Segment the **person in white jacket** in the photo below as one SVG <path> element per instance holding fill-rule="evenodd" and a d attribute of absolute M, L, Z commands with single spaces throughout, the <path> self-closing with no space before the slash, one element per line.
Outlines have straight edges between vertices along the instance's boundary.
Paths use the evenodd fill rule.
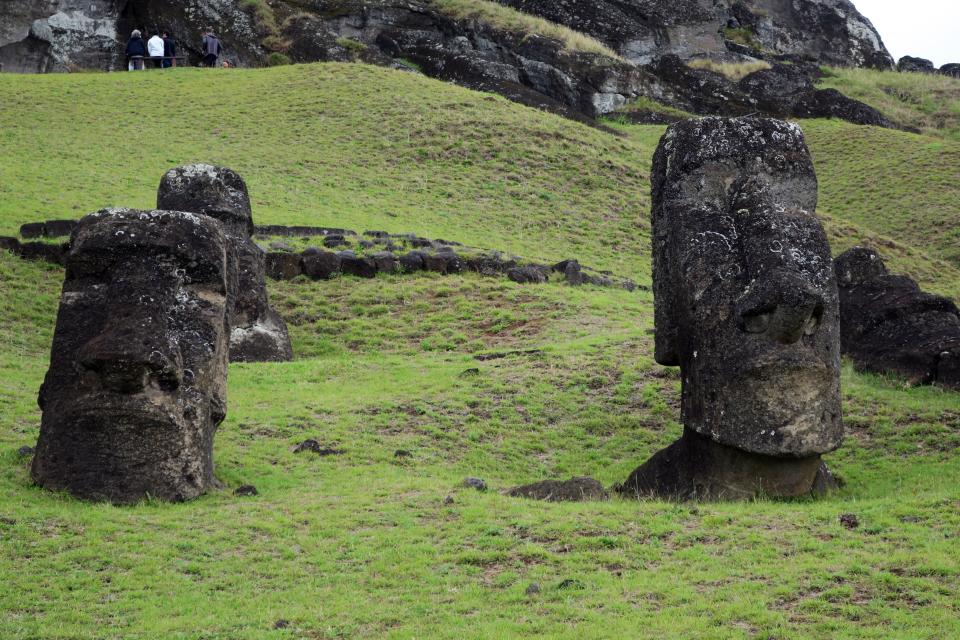
<path fill-rule="evenodd" d="M 153 36 L 148 40 L 147 45 L 149 56 L 153 59 L 153 63 L 156 68 L 161 68 L 163 62 L 165 43 L 159 32 L 154 32 Z"/>

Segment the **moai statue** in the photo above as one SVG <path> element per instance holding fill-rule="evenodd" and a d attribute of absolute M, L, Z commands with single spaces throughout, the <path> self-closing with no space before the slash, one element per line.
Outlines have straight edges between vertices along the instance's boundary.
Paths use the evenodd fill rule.
<path fill-rule="evenodd" d="M 45 488 L 68 491 L 80 498 L 126 504 L 149 496 L 176 502 L 196 498 L 215 483 L 212 450 L 215 431 L 225 417 L 229 335 L 228 302 L 232 297 L 229 243 L 219 223 L 207 217 L 182 212 L 111 209 L 85 216 L 73 232 L 51 353 L 50 367 L 40 390 L 41 428 L 31 471 L 34 481 Z"/>
<path fill-rule="evenodd" d="M 286 324 L 269 305 L 265 277 L 265 252 L 251 239 L 254 227 L 249 196 L 245 183 L 239 174 L 229 169 L 205 164 L 193 164 L 172 169 L 163 176 L 158 190 L 157 209 L 184 211 L 203 214 L 220 221 L 237 255 L 238 273 L 237 297 L 231 314 L 230 360 L 237 362 L 289 361 L 294 357 Z"/>
<path fill-rule="evenodd" d="M 653 275 L 655 302 L 655 358 L 661 365 L 680 366 L 682 385 L 681 414 L 684 436 L 633 472 L 621 489 L 624 493 L 686 499 L 747 499 L 757 496 L 797 496 L 825 490 L 834 483 L 820 456 L 839 447 L 842 437 L 839 374 L 838 296 L 826 234 L 814 213 L 817 200 L 817 180 L 800 127 L 773 119 L 712 117 L 686 121 L 670 127 L 656 150 L 652 172 Z"/>
<path fill-rule="evenodd" d="M 899 375 L 912 384 L 937 384 L 960 391 L 960 311 L 951 299 L 922 291 L 914 280 L 906 276 L 890 274 L 880 256 L 872 249 L 855 247 L 838 256 L 834 262 L 840 297 L 841 352 L 852 358 L 858 370 Z"/>

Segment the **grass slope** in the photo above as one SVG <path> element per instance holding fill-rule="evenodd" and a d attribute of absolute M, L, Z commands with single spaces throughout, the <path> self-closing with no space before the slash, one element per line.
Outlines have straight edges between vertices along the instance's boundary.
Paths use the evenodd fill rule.
<path fill-rule="evenodd" d="M 868 69 L 838 68 L 825 68 L 825 77 L 819 82 L 820 88 L 835 88 L 843 93 L 877 108 L 889 118 L 901 125 L 918 129 L 926 134 L 960 141 L 960 79 L 936 74 L 886 72 Z"/>
<path fill-rule="evenodd" d="M 652 364 L 652 301 L 650 293 L 556 285 L 533 287 L 472 275 L 271 283 L 271 299 L 290 324 L 297 362 L 231 366 L 229 415 L 216 441 L 217 472 L 229 487 L 187 505 L 144 504 L 130 509 L 85 504 L 33 488 L 15 448 L 35 441 L 39 416 L 34 397 L 46 368 L 62 270 L 0 256 L 0 638 L 678 637 L 721 638 L 940 638 L 960 635 L 960 569 L 955 542 L 960 532 L 960 405 L 955 394 L 843 370 L 847 443 L 827 460 L 848 483 L 838 495 L 814 501 L 679 505 L 656 501 L 555 505 L 504 498 L 496 490 L 539 479 L 589 473 L 609 485 L 679 434 L 677 371 Z M 663 127 L 624 127 L 620 138 L 487 96 L 405 74 L 348 65 L 319 65 L 252 72 L 0 77 L 0 232 L 26 221 L 82 214 L 105 204 L 150 206 L 161 171 L 182 161 L 207 160 L 232 165 L 248 177 L 259 221 L 412 231 L 546 259 L 569 256 L 649 282 L 647 165 Z M 885 218 L 857 220 L 841 202 L 857 202 L 856 158 L 833 138 L 880 144 L 848 124 L 804 123 L 821 172 L 824 201 L 833 240 L 844 243 L 896 231 Z M 957 271 L 899 235 L 890 244 L 896 265 L 916 270 L 940 290 L 957 291 Z M 307 436 L 344 450 L 344 455 L 324 458 L 289 451 Z M 457 487 L 464 475 L 483 476 L 494 490 L 484 494 Z M 478 362 L 473 353 L 538 348 L 540 352 Z M 257 498 L 234 498 L 229 490 L 248 481 L 261 490 Z M 848 531 L 837 520 L 846 511 L 859 515 L 861 528 Z M 906 188 L 895 171 L 888 185 L 891 193 Z"/>

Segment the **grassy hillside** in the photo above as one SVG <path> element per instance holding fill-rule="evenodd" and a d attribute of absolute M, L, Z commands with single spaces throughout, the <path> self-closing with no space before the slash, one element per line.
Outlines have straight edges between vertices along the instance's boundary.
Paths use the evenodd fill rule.
<path fill-rule="evenodd" d="M 824 70 L 826 75 L 819 83 L 822 88 L 835 88 L 847 95 L 872 105 L 898 124 L 916 129 L 926 134 L 960 141 L 960 79 L 934 74 L 883 72 L 869 69 L 829 68 Z"/>
<path fill-rule="evenodd" d="M 31 487 L 19 446 L 35 442 L 40 417 L 34 399 L 46 368 L 62 270 L 0 255 L 0 638 L 685 637 L 710 638 L 942 638 L 960 635 L 960 568 L 955 541 L 960 532 L 960 405 L 955 394 L 843 370 L 846 443 L 827 460 L 847 484 L 837 495 L 813 501 L 680 505 L 654 501 L 555 505 L 505 498 L 498 491 L 522 482 L 587 473 L 610 485 L 680 434 L 677 371 L 653 365 L 651 294 L 555 284 L 535 287 L 472 275 L 271 283 L 271 299 L 290 324 L 297 362 L 230 366 L 230 412 L 216 440 L 217 473 L 227 487 L 190 504 L 121 508 L 85 504 Z M 311 65 L 268 70 L 25 77 L 0 74 L 0 233 L 13 233 L 21 222 L 83 214 L 106 204 L 150 206 L 163 169 L 198 159 L 231 165 L 248 178 L 259 222 L 374 228 L 452 239 L 545 260 L 571 256 L 649 284 L 648 163 L 663 127 L 622 126 L 614 135 L 411 74 L 350 65 Z M 941 140 L 822 122 L 803 123 L 820 171 L 823 208 L 836 247 L 865 238 L 888 243 L 895 267 L 918 274 L 928 287 L 957 295 L 960 278 L 937 234 L 897 221 L 902 208 L 885 202 L 915 188 L 911 174 L 887 169 L 875 183 L 861 172 L 891 139 L 937 174 L 956 148 Z M 945 198 L 942 216 L 957 223 L 957 192 L 920 188 L 910 202 L 918 217 Z M 345 453 L 327 458 L 291 453 L 291 446 L 310 436 Z M 493 490 L 483 494 L 457 486 L 467 474 L 485 478 Z M 514 349 L 541 351 L 480 362 L 473 354 Z M 257 485 L 259 497 L 238 499 L 230 492 L 244 482 Z M 846 512 L 857 513 L 862 526 L 848 531 L 837 519 Z"/>

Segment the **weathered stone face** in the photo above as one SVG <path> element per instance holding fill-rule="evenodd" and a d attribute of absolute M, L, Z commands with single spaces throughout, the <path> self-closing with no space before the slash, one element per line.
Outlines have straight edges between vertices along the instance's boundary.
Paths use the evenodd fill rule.
<path fill-rule="evenodd" d="M 827 238 L 815 215 L 817 180 L 799 127 L 777 120 L 749 118 L 704 118 L 673 125 L 664 136 L 653 161 L 654 284 L 656 321 L 656 360 L 665 365 L 680 365 L 683 383 L 681 416 L 686 427 L 714 441 L 751 453 L 772 456 L 807 457 L 838 448 L 842 438 L 839 386 L 838 298 Z"/>
<path fill-rule="evenodd" d="M 228 300 L 231 296 L 229 244 L 219 224 L 209 218 L 181 212 L 114 209 L 91 214 L 81 221 L 73 234 L 51 354 L 51 363 L 37 400 L 44 414 L 31 476 L 39 485 L 87 499 L 131 503 L 148 496 L 177 501 L 195 498 L 214 483 L 212 452 L 214 433 L 225 416 L 228 343 Z"/>
<path fill-rule="evenodd" d="M 230 169 L 206 164 L 195 164 L 173 168 L 165 174 L 158 189 L 158 208 L 199 213 L 212 217 L 222 224 L 236 258 L 237 297 L 231 308 L 231 327 L 230 352 L 231 362 L 292 361 L 292 349 L 287 328 L 284 322 L 269 305 L 265 279 L 266 268 L 264 251 L 252 241 L 251 236 L 254 229 L 250 201 L 246 185 L 240 175 Z"/>

